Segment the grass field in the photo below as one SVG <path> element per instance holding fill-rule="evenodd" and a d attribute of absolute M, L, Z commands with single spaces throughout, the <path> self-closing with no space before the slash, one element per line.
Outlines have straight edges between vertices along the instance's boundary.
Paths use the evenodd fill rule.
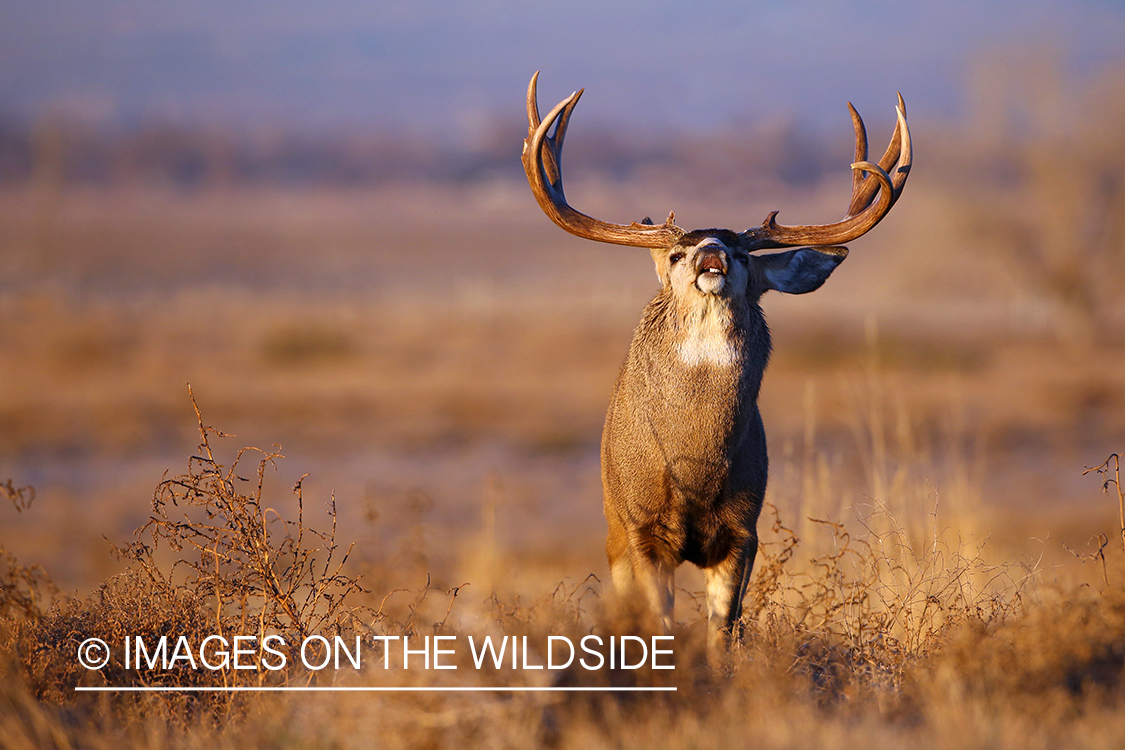
<path fill-rule="evenodd" d="M 656 287 L 647 253 L 581 242 L 553 228 L 522 184 L 400 185 L 378 189 L 0 190 L 0 483 L 0 602 L 0 747 L 37 747 L 667 746 L 674 747 L 1120 747 L 1124 739 L 1125 573 L 1116 485 L 1087 470 L 1125 447 L 1125 310 L 1105 282 L 1120 277 L 1118 255 L 1090 279 L 1057 280 L 1069 265 L 1044 259 L 1030 274 L 1001 229 L 1022 226 L 1024 206 L 996 197 L 989 215 L 938 167 L 914 175 L 903 200 L 815 295 L 764 301 L 776 344 L 761 400 L 771 451 L 771 484 L 743 641 L 723 670 L 705 664 L 699 573 L 678 572 L 674 670 L 476 670 L 463 649 L 450 659 L 459 670 L 378 669 L 308 670 L 291 658 L 283 670 L 83 670 L 73 657 L 83 639 L 223 634 L 452 636 L 528 636 L 539 659 L 547 637 L 643 633 L 642 623 L 614 611 L 604 557 L 597 441 L 610 389 L 639 314 Z M 567 186 L 573 200 L 617 221 L 675 209 L 682 224 L 748 226 L 780 207 L 783 221 L 829 221 L 837 217 L 846 183 L 739 198 L 720 193 L 592 181 Z M 558 686 L 677 687 L 664 693 L 335 693 L 155 695 L 75 693 L 76 685 Z"/>

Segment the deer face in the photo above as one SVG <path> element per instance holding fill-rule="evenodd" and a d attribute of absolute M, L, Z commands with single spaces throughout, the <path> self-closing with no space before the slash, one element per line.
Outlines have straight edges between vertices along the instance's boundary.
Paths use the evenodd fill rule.
<path fill-rule="evenodd" d="M 656 271 L 662 285 L 672 291 L 673 295 L 682 300 L 698 300 L 710 298 L 721 298 L 733 301 L 742 301 L 748 288 L 750 256 L 741 246 L 735 233 L 724 230 L 703 230 L 687 234 L 670 248 L 652 250 Z"/>
<path fill-rule="evenodd" d="M 651 250 L 658 277 L 663 287 L 682 303 L 712 303 L 720 299 L 736 305 L 743 301 L 756 302 L 768 289 L 790 294 L 802 294 L 816 290 L 847 255 L 847 248 L 835 246 L 815 248 L 805 248 L 779 253 L 752 255 L 743 248 L 737 235 L 729 230 L 696 230 L 686 234 L 672 248 Z"/>

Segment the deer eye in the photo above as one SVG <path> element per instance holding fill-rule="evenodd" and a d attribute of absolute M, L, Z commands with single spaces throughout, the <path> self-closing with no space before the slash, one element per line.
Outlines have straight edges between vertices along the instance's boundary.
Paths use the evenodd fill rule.
<path fill-rule="evenodd" d="M 674 252 L 669 257 L 670 264 L 674 265 L 682 260 L 686 255 L 682 252 Z"/>

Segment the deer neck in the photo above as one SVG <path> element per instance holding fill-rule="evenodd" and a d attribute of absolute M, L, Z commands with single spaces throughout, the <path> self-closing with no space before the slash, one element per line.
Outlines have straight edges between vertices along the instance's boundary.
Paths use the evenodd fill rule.
<path fill-rule="evenodd" d="M 706 366 L 721 369 L 734 368 L 739 365 L 743 354 L 742 338 L 735 311 L 726 298 L 709 295 L 677 306 L 672 328 L 674 348 L 680 363 L 688 367 Z"/>
<path fill-rule="evenodd" d="M 634 341 L 634 354 L 641 354 L 637 347 L 663 362 L 659 369 L 669 368 L 677 370 L 704 367 L 711 370 L 728 371 L 734 376 L 757 370 L 759 378 L 767 363 L 771 347 L 770 336 L 763 314 L 756 301 L 741 299 L 735 301 L 712 295 L 684 301 L 664 289 L 651 300 L 644 313 Z"/>

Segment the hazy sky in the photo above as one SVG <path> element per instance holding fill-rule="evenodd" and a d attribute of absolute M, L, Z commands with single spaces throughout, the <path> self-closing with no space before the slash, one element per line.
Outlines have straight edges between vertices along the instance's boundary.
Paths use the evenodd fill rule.
<path fill-rule="evenodd" d="M 196 123 L 377 127 L 391 125 L 434 132 L 453 129 L 453 138 L 466 138 L 498 113 L 522 116 L 522 98 L 530 73 L 539 68 L 544 108 L 585 85 L 584 117 L 603 122 L 647 125 L 659 129 L 708 129 L 762 116 L 818 119 L 831 112 L 845 122 L 844 103 L 850 99 L 864 112 L 885 110 L 890 121 L 896 89 L 905 93 L 913 115 L 956 114 L 963 104 L 962 89 L 970 67 L 991 54 L 1029 59 L 1057 56 L 1076 75 L 1125 57 L 1125 3 L 1106 0 L 962 0 L 842 3 L 819 0 L 672 2 L 665 0 L 567 0 L 541 4 L 520 0 L 391 3 L 325 0 L 0 0 L 0 112 L 27 118 L 53 109 L 107 123 L 154 116 Z"/>

